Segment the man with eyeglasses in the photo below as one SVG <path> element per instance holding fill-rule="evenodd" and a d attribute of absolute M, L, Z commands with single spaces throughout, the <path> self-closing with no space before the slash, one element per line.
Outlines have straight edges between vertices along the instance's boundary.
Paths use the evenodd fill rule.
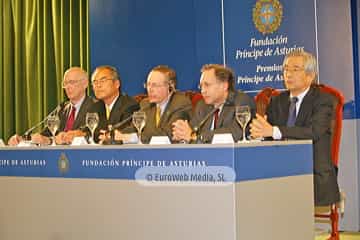
<path fill-rule="evenodd" d="M 193 116 L 190 122 L 182 120 L 176 121 L 173 125 L 173 138 L 176 140 L 184 140 L 188 142 L 197 142 L 208 143 L 212 141 L 214 134 L 221 133 L 231 133 L 235 141 L 241 140 L 242 130 L 235 118 L 235 106 L 246 105 L 251 109 L 251 113 L 255 115 L 255 104 L 253 99 L 243 92 L 235 89 L 234 75 L 231 69 L 222 65 L 216 64 L 209 64 L 203 66 L 201 70 L 200 87 L 203 99 L 198 102 L 194 111 Z"/>
<path fill-rule="evenodd" d="M 85 93 L 88 86 L 88 73 L 79 67 L 70 67 L 64 74 L 62 86 L 69 100 L 60 104 L 58 107 L 58 114 L 60 121 L 60 126 L 55 138 L 56 144 L 70 144 L 75 137 L 84 135 L 80 128 L 85 127 L 85 117 L 88 110 L 95 101 Z M 40 133 L 36 133 L 31 136 L 32 142 L 37 144 L 46 145 L 52 143 L 50 138 L 51 134 L 47 127 Z M 9 140 L 8 145 L 17 145 L 22 139 L 22 137 L 18 135 L 14 135 Z"/>
<path fill-rule="evenodd" d="M 331 160 L 331 121 L 333 113 L 333 101 L 331 95 L 321 92 L 319 88 L 315 84 L 317 73 L 316 59 L 313 55 L 304 51 L 297 50 L 289 53 L 285 58 L 283 62 L 283 73 L 285 86 L 287 90 L 272 99 L 267 109 L 266 116 L 257 115 L 251 124 L 251 135 L 255 138 L 262 137 L 276 139 L 313 139 L 314 171 L 315 206 L 326 206 L 338 202 L 340 197 L 335 170 Z"/>
<path fill-rule="evenodd" d="M 99 116 L 99 123 L 97 128 L 95 131 L 95 137 L 96 141 L 104 141 L 106 138 L 105 132 L 109 131 L 109 126 L 112 126 L 121 122 L 127 119 L 129 119 L 129 121 L 125 123 L 119 127 L 121 129 L 129 126 L 130 122 L 129 118 L 132 114 L 139 109 L 138 103 L 131 97 L 125 94 L 121 94 L 121 82 L 119 74 L 116 68 L 108 65 L 104 65 L 96 68 L 92 75 L 92 84 L 95 96 L 99 101 L 91 108 L 90 112 L 97 112 Z"/>
<path fill-rule="evenodd" d="M 175 91 L 176 81 L 176 72 L 171 68 L 165 65 L 160 65 L 153 68 L 148 75 L 147 81 L 144 85 L 147 91 L 148 97 L 140 102 L 141 110 L 145 112 L 146 116 L 146 123 L 141 136 L 142 143 L 149 143 L 153 136 L 167 136 L 172 140 L 172 123 L 179 119 L 190 119 L 192 108 L 190 99 L 182 93 Z M 134 139 L 134 134 L 126 134 L 119 132 L 115 132 L 115 140 L 121 140 L 125 142 L 129 142 L 131 138 Z M 132 127 L 124 130 L 125 133 L 132 132 L 136 130 Z"/>

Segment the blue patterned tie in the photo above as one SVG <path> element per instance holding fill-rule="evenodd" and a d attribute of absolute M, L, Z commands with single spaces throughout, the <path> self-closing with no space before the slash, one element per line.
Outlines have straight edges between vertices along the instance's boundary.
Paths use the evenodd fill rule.
<path fill-rule="evenodd" d="M 294 126 L 295 125 L 296 117 L 296 103 L 298 100 L 298 98 L 296 97 L 292 97 L 290 100 L 289 114 L 287 122 L 287 126 L 290 127 Z"/>

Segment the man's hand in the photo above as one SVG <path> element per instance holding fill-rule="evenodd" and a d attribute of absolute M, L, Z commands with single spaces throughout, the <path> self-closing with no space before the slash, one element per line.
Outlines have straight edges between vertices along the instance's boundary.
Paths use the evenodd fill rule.
<path fill-rule="evenodd" d="M 22 137 L 16 134 L 12 136 L 8 141 L 8 145 L 12 146 L 16 146 L 17 145 L 22 141 Z"/>
<path fill-rule="evenodd" d="M 251 137 L 254 138 L 272 137 L 273 131 L 273 126 L 267 122 L 267 118 L 266 114 L 263 118 L 261 115 L 257 114 L 256 113 L 256 118 L 253 119 L 250 125 L 250 129 Z"/>
<path fill-rule="evenodd" d="M 34 133 L 36 134 L 31 135 L 31 138 L 32 142 L 37 144 L 44 145 L 49 145 L 51 143 L 50 138 L 42 135 L 38 133 Z"/>
<path fill-rule="evenodd" d="M 114 139 L 117 141 L 125 141 L 129 140 L 130 136 L 130 134 L 124 134 L 120 131 L 116 129 L 114 132 Z"/>
<path fill-rule="evenodd" d="M 70 131 L 64 132 L 60 132 L 55 138 L 56 143 L 59 144 L 71 144 L 74 138 L 77 137 L 85 136 L 86 134 L 83 132 L 79 130 L 72 130 Z"/>
<path fill-rule="evenodd" d="M 184 140 L 188 142 L 191 140 L 192 129 L 189 124 L 187 120 L 176 120 L 172 125 L 172 130 L 173 140 L 178 141 Z"/>

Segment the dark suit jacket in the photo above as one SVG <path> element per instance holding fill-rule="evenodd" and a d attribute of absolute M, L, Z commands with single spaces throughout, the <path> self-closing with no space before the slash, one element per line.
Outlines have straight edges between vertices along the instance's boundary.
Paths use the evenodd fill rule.
<path fill-rule="evenodd" d="M 333 114 L 333 99 L 331 95 L 322 92 L 317 88 L 312 86 L 304 98 L 301 104 L 294 127 L 287 127 L 288 110 L 290 104 L 288 91 L 281 93 L 279 96 L 272 98 L 267 110 L 268 121 L 274 126 L 278 126 L 282 134 L 282 139 L 313 139 L 314 173 L 315 205 L 319 206 L 328 205 L 339 201 L 339 191 L 334 167 L 331 161 L 331 122 Z"/>
<path fill-rule="evenodd" d="M 141 108 L 146 114 L 146 124 L 143 130 L 142 135 L 142 142 L 146 143 L 150 142 L 152 136 L 168 136 L 171 142 L 172 136 L 172 123 L 179 119 L 190 120 L 191 110 L 192 112 L 192 107 L 190 99 L 182 93 L 176 91 L 170 98 L 168 103 L 160 119 L 159 125 L 157 128 L 155 121 L 156 108 L 156 104 L 150 103 L 147 99 L 143 100 L 140 104 Z"/>
<path fill-rule="evenodd" d="M 92 97 L 86 96 L 84 100 L 76 117 L 75 121 L 73 125 L 72 130 L 82 129 L 86 127 L 86 114 L 95 102 L 95 101 Z M 61 102 L 58 114 L 60 121 L 60 125 L 58 131 L 59 132 L 63 131 L 65 128 L 68 117 L 70 113 L 71 107 L 69 106 L 71 106 L 69 101 L 67 101 L 62 103 Z M 50 131 L 49 131 L 47 127 L 40 133 L 45 136 L 52 136 Z"/>
<path fill-rule="evenodd" d="M 94 135 L 97 142 L 98 138 L 99 132 L 102 128 L 104 130 L 108 130 L 108 125 L 114 125 L 126 119 L 130 120 L 123 125 L 119 127 L 120 130 L 130 125 L 131 119 L 129 118 L 133 112 L 139 110 L 139 104 L 131 97 L 127 95 L 120 94 L 113 106 L 110 115 L 109 119 L 106 118 L 106 108 L 104 102 L 100 101 L 96 102 L 90 110 L 90 112 L 97 112 L 99 116 L 99 123 Z"/>
<path fill-rule="evenodd" d="M 245 93 L 241 91 L 230 91 L 227 99 L 219 116 L 218 123 L 218 127 L 214 130 L 210 130 L 213 119 L 212 115 L 206 120 L 203 126 L 199 128 L 199 137 L 200 141 L 204 143 L 208 143 L 212 141 L 213 135 L 217 133 L 231 133 L 235 141 L 239 141 L 242 137 L 242 130 L 239 124 L 236 120 L 235 115 L 235 106 L 246 105 L 250 107 L 252 113 L 252 117 L 255 117 L 256 108 L 254 100 Z M 191 122 L 192 127 L 198 126 L 201 121 L 214 109 L 214 106 L 206 104 L 202 99 L 197 104 L 195 108 Z M 247 129 L 250 127 L 248 125 Z"/>

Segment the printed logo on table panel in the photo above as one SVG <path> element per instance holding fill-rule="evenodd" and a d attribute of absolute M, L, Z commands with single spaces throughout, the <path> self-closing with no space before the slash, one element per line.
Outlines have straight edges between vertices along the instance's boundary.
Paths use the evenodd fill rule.
<path fill-rule="evenodd" d="M 68 172 L 69 168 L 69 161 L 65 154 L 66 153 L 61 153 L 60 157 L 58 161 L 58 168 L 61 174 L 64 174 Z"/>
<path fill-rule="evenodd" d="M 253 21 L 257 30 L 261 32 L 263 34 L 269 34 L 274 32 L 280 27 L 283 15 L 283 7 L 281 3 L 277 0 L 258 0 L 255 5 L 253 9 Z"/>

